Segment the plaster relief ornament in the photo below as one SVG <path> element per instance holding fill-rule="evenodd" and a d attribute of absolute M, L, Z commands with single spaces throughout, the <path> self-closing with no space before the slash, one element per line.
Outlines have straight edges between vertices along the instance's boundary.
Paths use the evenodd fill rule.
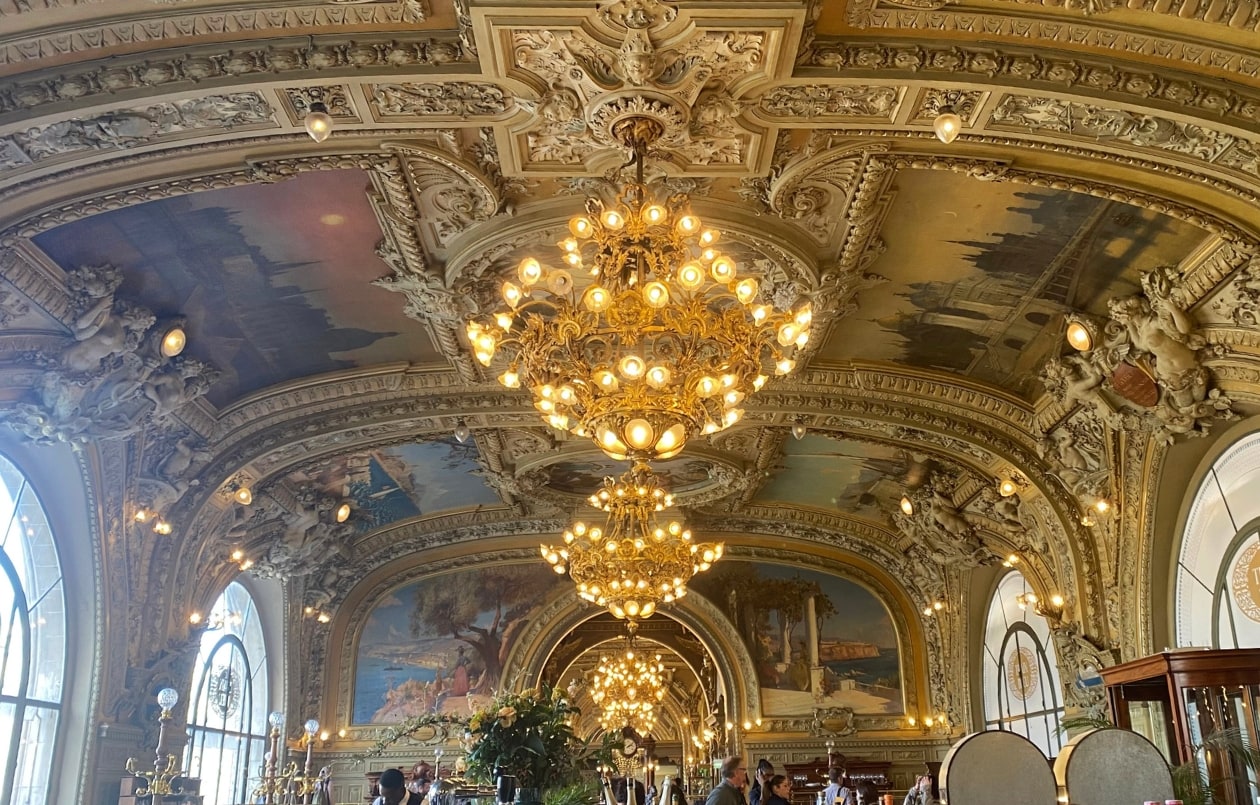
<path fill-rule="evenodd" d="M 238 548 L 254 562 L 251 571 L 261 578 L 287 579 L 298 576 L 315 576 L 330 595 L 352 564 L 352 546 L 355 530 L 353 523 L 336 523 L 334 512 L 340 501 L 308 488 L 294 497 L 283 489 L 274 487 L 257 496 L 248 516 L 243 508 L 234 509 L 233 519 L 223 537 L 233 549 Z"/>
<path fill-rule="evenodd" d="M 110 266 L 87 266 L 68 273 L 66 280 L 72 314 L 68 322 L 70 341 L 56 354 L 36 353 L 23 356 L 27 363 L 43 370 L 37 386 L 27 392 L 26 397 L 0 415 L 12 427 L 36 443 L 66 442 L 79 445 L 91 438 L 124 438 L 148 426 L 167 427 L 174 413 L 206 392 L 219 373 L 200 361 L 183 356 L 167 357 L 162 352 L 162 338 L 178 320 L 166 321 L 159 327 L 153 312 L 114 295 L 122 281 L 122 273 Z"/>
<path fill-rule="evenodd" d="M 1215 310 L 1231 318 L 1234 323 L 1243 326 L 1251 326 L 1260 325 L 1260 256 L 1251 255 L 1240 269 L 1223 295 L 1213 306 Z"/>
<path fill-rule="evenodd" d="M 1093 639 L 1084 634 L 1076 623 L 1061 621 L 1050 621 L 1051 633 L 1060 667 L 1075 673 L 1063 675 L 1062 682 L 1066 703 L 1079 709 L 1082 714 L 1105 718 L 1105 704 L 1104 691 L 1100 676 L 1100 670 L 1115 663 L 1115 657 L 1112 652 L 1099 646 Z"/>
<path fill-rule="evenodd" d="M 577 172 L 597 171 L 620 160 L 619 139 L 613 129 L 629 116 L 651 117 L 664 128 L 657 145 L 669 155 L 681 172 L 717 165 L 751 168 L 757 163 L 749 147 L 762 139 L 742 123 L 743 108 L 730 88 L 771 79 L 782 58 L 784 20 L 747 18 L 724 8 L 707 11 L 704 19 L 691 19 L 690 12 L 653 0 L 623 0 L 593 12 L 584 24 L 557 21 L 552 27 L 522 27 L 514 10 L 485 9 L 494 36 L 512 52 L 498 71 L 518 81 L 524 73 L 543 89 L 536 101 L 522 101 L 520 105 L 533 113 L 532 120 L 503 141 L 505 154 L 510 150 L 518 170 L 545 170 L 570 177 Z"/>
<path fill-rule="evenodd" d="M 985 544 L 974 527 L 944 489 L 947 480 L 939 473 L 934 473 L 931 479 L 916 490 L 907 492 L 903 505 L 892 514 L 893 522 L 902 533 L 914 542 L 912 549 L 939 565 L 972 568 L 997 561 L 999 555 Z"/>
<path fill-rule="evenodd" d="M 1069 356 L 1048 362 L 1042 374 L 1049 392 L 1070 411 L 1083 407 L 1098 421 L 1112 428 L 1146 426 L 1167 444 L 1186 436 L 1204 436 L 1214 421 L 1235 419 L 1230 400 L 1212 386 L 1210 374 L 1201 361 L 1212 353 L 1189 311 L 1179 286 L 1180 276 L 1174 267 L 1164 266 L 1142 274 L 1142 293 L 1108 301 L 1109 320 L 1101 332 L 1102 343 Z"/>
<path fill-rule="evenodd" d="M 21 152 L 29 163 L 60 155 L 85 150 L 101 150 L 130 147 L 186 131 L 274 124 L 274 112 L 260 94 L 254 93 L 234 93 L 114 110 L 89 118 L 81 118 L 32 127 L 6 138 L 6 164 L 14 164 L 14 148 Z"/>

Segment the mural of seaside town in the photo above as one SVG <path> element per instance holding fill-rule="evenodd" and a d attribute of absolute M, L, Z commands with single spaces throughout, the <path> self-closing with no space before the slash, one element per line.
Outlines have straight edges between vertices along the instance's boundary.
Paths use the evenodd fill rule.
<path fill-rule="evenodd" d="M 353 724 L 392 724 L 421 714 L 438 713 L 467 716 L 500 687 L 503 665 L 515 635 L 560 579 L 545 564 L 534 563 L 481 568 L 432 576 L 397 588 L 374 606 L 359 637 L 353 703 Z"/>
<path fill-rule="evenodd" d="M 806 569 L 726 559 L 688 585 L 711 600 L 731 619 L 755 662 L 760 683 L 763 712 L 768 715 L 793 716 L 808 714 L 816 707 L 847 707 L 860 714 L 898 714 L 904 712 L 899 649 L 896 632 L 887 609 L 873 594 L 859 584 L 830 574 Z M 816 639 L 821 672 L 811 668 L 809 640 Z M 815 630 L 807 624 L 809 598 L 814 599 Z"/>

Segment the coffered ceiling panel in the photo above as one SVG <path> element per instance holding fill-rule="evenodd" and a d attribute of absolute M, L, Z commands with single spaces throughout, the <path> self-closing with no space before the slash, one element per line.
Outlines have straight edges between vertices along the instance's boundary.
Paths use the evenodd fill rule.
<path fill-rule="evenodd" d="M 310 173 L 285 182 L 252 185 L 182 196 L 106 213 L 59 227 L 38 237 L 35 243 L 65 270 L 87 265 L 110 264 L 124 271 L 123 293 L 162 315 L 183 315 L 189 320 L 189 354 L 216 366 L 222 373 L 206 396 L 220 408 L 251 392 L 308 375 L 391 362 L 429 362 L 439 359 L 422 325 L 404 316 L 399 297 L 372 283 L 390 272 L 374 251 L 382 234 L 366 195 L 369 179 L 361 170 Z"/>

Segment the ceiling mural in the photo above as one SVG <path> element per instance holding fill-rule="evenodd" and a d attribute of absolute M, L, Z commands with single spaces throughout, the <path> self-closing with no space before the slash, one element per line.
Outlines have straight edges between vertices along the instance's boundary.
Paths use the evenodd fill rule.
<path fill-rule="evenodd" d="M 1060 346 L 1063 313 L 1072 308 L 1103 316 L 1108 299 L 1138 291 L 1140 274 L 1162 264 L 1176 264 L 1204 240 L 1206 232 L 1158 213 L 1077 193 L 977 182 L 965 176 L 923 171 L 902 171 L 895 180 L 895 191 L 879 237 L 887 249 L 870 267 L 883 280 L 857 294 L 857 311 L 837 324 L 822 353 L 829 359 L 861 358 L 906 363 L 916 367 L 952 371 L 1032 397 L 1042 390 L 1035 377 L 1039 366 Z"/>
<path fill-rule="evenodd" d="M 504 663 L 514 636 L 559 580 L 545 565 L 534 563 L 526 565 L 505 565 L 431 576 L 395 589 L 373 607 L 360 634 L 355 660 L 353 724 L 389 724 L 429 712 L 465 716 L 477 708 L 476 698 L 489 699 L 500 687 Z"/>
<path fill-rule="evenodd" d="M 300 486 L 314 485 L 332 497 L 350 499 L 354 508 L 353 522 L 360 532 L 367 532 L 409 518 L 473 506 L 499 504 L 500 500 L 481 478 L 476 448 L 472 441 L 461 443 L 451 437 L 340 455 L 311 468 L 290 473 L 287 481 Z"/>
<path fill-rule="evenodd" d="M 885 606 L 866 587 L 832 574 L 776 564 L 726 560 L 692 582 L 693 589 L 709 598 L 734 624 L 754 661 L 760 685 L 763 714 L 775 716 L 804 715 L 819 707 L 851 708 L 857 714 L 904 713 L 899 643 L 895 627 Z M 813 597 L 817 627 L 807 619 L 807 600 Z M 810 658 L 816 652 L 823 671 L 811 671 Z"/>
<path fill-rule="evenodd" d="M 84 265 L 112 264 L 124 272 L 123 293 L 162 315 L 183 315 L 189 320 L 188 354 L 223 370 L 207 396 L 219 408 L 246 394 L 285 381 L 329 371 L 390 362 L 429 362 L 438 358 L 422 326 L 404 315 L 397 297 L 372 283 L 390 272 L 373 251 L 382 234 L 366 196 L 369 178 L 359 170 L 309 173 L 275 184 L 258 184 L 186 195 L 105 213 L 59 227 L 37 237 L 35 243 L 65 270 Z"/>
<path fill-rule="evenodd" d="M 625 473 L 628 468 L 625 462 L 618 462 L 593 451 L 583 457 L 559 461 L 543 469 L 548 486 L 558 491 L 586 498 L 601 488 L 604 478 L 617 477 Z M 712 480 L 713 461 L 705 458 L 684 456 L 678 458 L 654 462 L 652 466 L 654 472 L 663 480 L 664 486 L 676 495 L 684 496 L 689 492 L 708 486 Z"/>
<path fill-rule="evenodd" d="M 785 441 L 781 468 L 760 491 L 754 502 L 792 504 L 839 511 L 874 520 L 886 520 L 906 490 L 919 487 L 930 475 L 936 463 L 928 456 L 877 442 L 808 434 L 801 439 Z"/>

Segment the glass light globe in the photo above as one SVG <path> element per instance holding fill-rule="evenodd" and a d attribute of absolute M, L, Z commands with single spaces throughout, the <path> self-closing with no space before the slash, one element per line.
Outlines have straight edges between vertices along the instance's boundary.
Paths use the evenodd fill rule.
<path fill-rule="evenodd" d="M 157 693 L 156 701 L 163 710 L 170 710 L 178 702 L 179 698 L 178 692 L 172 688 L 164 688 Z"/>
<path fill-rule="evenodd" d="M 312 718 L 306 721 L 304 725 L 304 730 L 308 736 L 313 736 L 318 732 L 320 724 L 318 720 Z"/>
<path fill-rule="evenodd" d="M 952 143 L 960 133 L 963 122 L 961 118 L 949 105 L 941 107 L 940 113 L 933 122 L 933 130 L 940 141 L 947 144 Z"/>
<path fill-rule="evenodd" d="M 333 119 L 328 113 L 327 106 L 321 102 L 315 102 L 310 105 L 310 109 L 304 119 L 304 127 L 309 136 L 318 143 L 325 141 L 330 135 L 333 125 Z"/>
<path fill-rule="evenodd" d="M 283 713 L 279 711 L 272 711 L 268 717 L 268 723 L 274 728 L 278 729 L 282 727 L 285 721 L 285 718 Z"/>

